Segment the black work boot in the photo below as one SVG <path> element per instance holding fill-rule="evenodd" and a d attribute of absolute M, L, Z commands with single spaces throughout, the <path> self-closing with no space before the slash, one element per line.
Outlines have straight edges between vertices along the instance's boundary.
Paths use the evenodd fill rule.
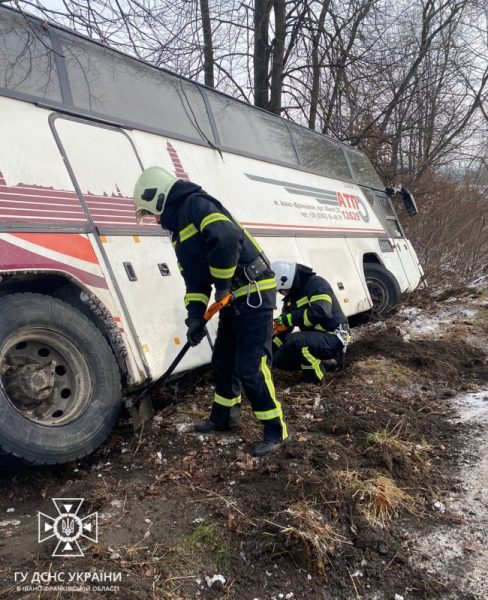
<path fill-rule="evenodd" d="M 240 428 L 240 412 L 239 407 L 232 407 L 229 413 L 229 418 L 228 422 L 224 424 L 220 423 L 218 424 L 211 420 L 211 418 L 201 421 L 197 422 L 195 425 L 195 431 L 202 433 L 213 433 L 219 431 L 234 431 Z"/>
<path fill-rule="evenodd" d="M 221 431 L 233 431 L 237 430 L 240 426 L 238 422 L 236 423 L 231 422 L 230 420 L 228 424 L 219 425 L 208 419 L 197 422 L 195 425 L 195 431 L 202 433 L 211 433 Z"/>
<path fill-rule="evenodd" d="M 263 457 L 280 449 L 283 445 L 283 441 L 269 440 L 265 440 L 255 447 L 254 452 L 255 457 Z"/>
<path fill-rule="evenodd" d="M 326 359 L 321 361 L 322 366 L 324 367 L 325 371 L 329 373 L 333 373 L 339 371 L 340 367 L 339 362 L 334 358 L 330 358 L 332 359 Z"/>
<path fill-rule="evenodd" d="M 324 376 L 327 371 L 325 366 L 321 362 L 319 366 L 322 376 L 320 379 L 313 368 L 302 369 L 302 383 L 308 383 L 321 384 L 324 380 Z"/>

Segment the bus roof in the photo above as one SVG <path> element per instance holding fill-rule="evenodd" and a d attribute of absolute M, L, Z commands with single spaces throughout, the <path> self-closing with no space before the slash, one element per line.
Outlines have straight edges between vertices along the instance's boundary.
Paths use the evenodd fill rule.
<path fill-rule="evenodd" d="M 0 10 L 0 94 L 39 104 L 43 106 L 121 126 L 146 131 L 309 172 L 382 190 L 382 183 L 367 157 L 350 146 L 216 90 L 111 48 L 60 25 L 47 23 L 42 19 L 2 6 Z"/>

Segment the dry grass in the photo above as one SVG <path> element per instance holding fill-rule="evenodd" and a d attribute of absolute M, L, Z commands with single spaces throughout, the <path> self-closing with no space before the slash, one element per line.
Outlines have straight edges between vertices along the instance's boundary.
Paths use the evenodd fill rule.
<path fill-rule="evenodd" d="M 356 372 L 356 376 L 364 378 L 368 384 L 373 384 L 378 389 L 387 389 L 408 386 L 412 380 L 412 372 L 406 366 L 391 362 L 384 358 L 368 357 L 354 364 L 353 368 Z"/>
<path fill-rule="evenodd" d="M 355 499 L 358 512 L 372 525 L 386 528 L 400 513 L 407 512 L 413 514 L 417 513 L 415 499 L 403 490 L 399 488 L 393 480 L 381 474 L 375 478 L 363 479 L 357 471 L 341 471 L 337 473 L 341 487 Z"/>
<path fill-rule="evenodd" d="M 400 423 L 391 429 L 387 426 L 382 430 L 366 435 L 366 445 L 378 448 L 384 453 L 386 457 L 393 457 L 401 459 L 405 463 L 414 463 L 419 466 L 424 470 L 428 469 L 430 465 L 428 455 L 432 450 L 432 446 L 423 440 L 419 443 L 412 442 L 401 438 L 400 435 L 402 423 Z"/>
<path fill-rule="evenodd" d="M 335 533 L 332 524 L 327 522 L 321 514 L 309 504 L 305 502 L 299 502 L 289 507 L 284 514 L 289 524 L 285 526 L 278 525 L 280 536 L 287 551 L 301 560 L 309 563 L 320 575 L 324 576 L 326 567 L 329 561 L 329 557 L 335 554 L 337 545 L 345 541 L 342 537 Z"/>

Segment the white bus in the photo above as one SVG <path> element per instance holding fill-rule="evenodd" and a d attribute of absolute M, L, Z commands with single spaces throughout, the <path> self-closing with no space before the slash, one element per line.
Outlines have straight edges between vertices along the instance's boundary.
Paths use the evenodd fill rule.
<path fill-rule="evenodd" d="M 110 49 L 70 31 L 0 7 L 0 451 L 35 464 L 62 463 L 88 454 L 107 437 L 119 413 L 122 391 L 161 375 L 179 350 L 185 335 L 184 286 L 169 239 L 158 226 L 136 224 L 131 194 L 141 169 L 157 164 L 202 185 L 207 192 L 218 198 L 259 240 L 270 260 L 291 259 L 311 266 L 331 283 L 348 317 L 376 308 L 380 314 L 388 311 L 405 291 L 416 288 L 423 272 L 376 172 L 363 154 L 347 146 L 230 97 Z M 210 343 L 203 343 L 188 353 L 178 370 L 186 370 L 210 361 Z M 412 197 L 404 191 L 411 213 L 416 212 Z M 211 339 L 216 325 L 209 325 Z"/>

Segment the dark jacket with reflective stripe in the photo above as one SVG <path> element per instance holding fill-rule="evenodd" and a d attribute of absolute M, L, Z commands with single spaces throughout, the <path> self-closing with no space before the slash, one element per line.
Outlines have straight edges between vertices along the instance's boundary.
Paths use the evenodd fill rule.
<path fill-rule="evenodd" d="M 323 278 L 315 274 L 313 270 L 303 265 L 298 264 L 296 273 L 290 294 L 284 300 L 283 307 L 284 323 L 293 326 L 297 326 L 304 331 L 310 331 L 315 330 L 332 332 L 341 324 L 347 324 L 347 319 L 329 283 Z"/>
<path fill-rule="evenodd" d="M 186 286 L 185 302 L 189 316 L 202 316 L 208 303 L 212 284 L 219 290 L 232 289 L 235 293 L 237 303 L 241 304 L 246 298 L 247 286 L 236 285 L 236 275 L 241 273 L 242 269 L 259 255 L 261 250 L 255 239 L 242 227 L 235 220 L 219 201 L 209 195 L 198 186 L 190 182 L 179 180 L 170 191 L 160 225 L 172 233 L 172 241 Z M 275 308 L 276 289 L 273 270 L 269 269 L 258 278 L 262 297 L 262 310 Z M 251 303 L 256 305 L 259 299 L 254 286 L 251 286 Z M 244 301 L 242 309 L 248 308 Z"/>

